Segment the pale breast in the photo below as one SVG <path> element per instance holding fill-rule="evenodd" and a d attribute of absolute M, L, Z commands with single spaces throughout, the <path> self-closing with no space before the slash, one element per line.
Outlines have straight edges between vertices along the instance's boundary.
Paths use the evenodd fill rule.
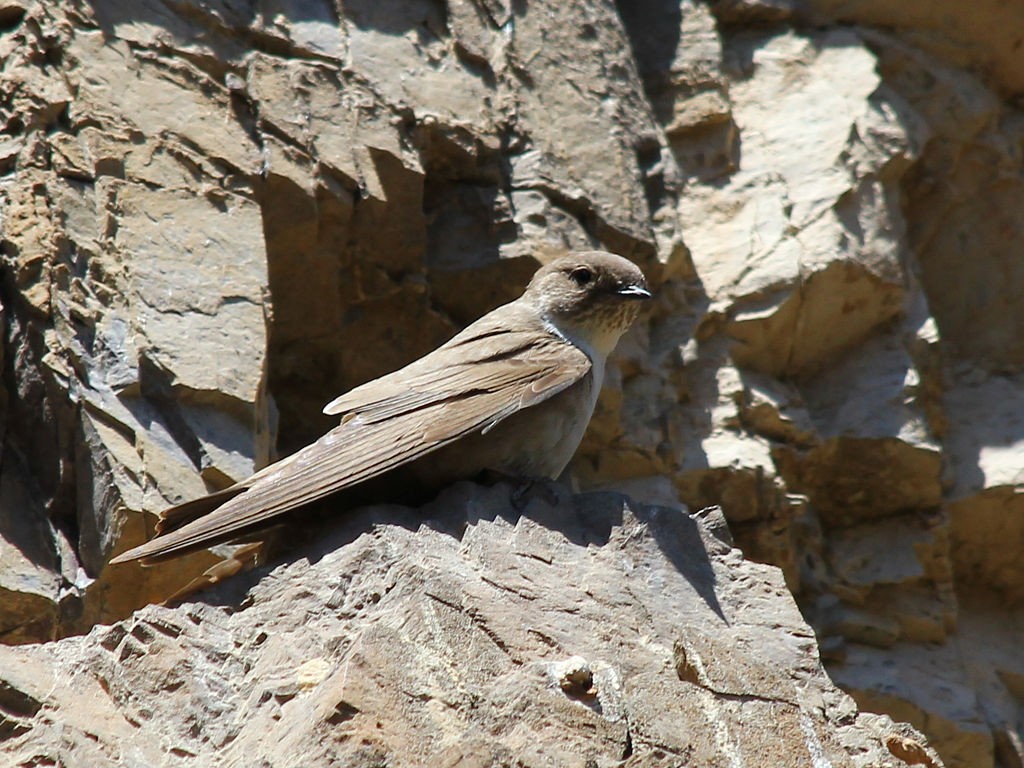
<path fill-rule="evenodd" d="M 574 455 L 589 424 L 600 388 L 595 372 L 591 371 L 580 382 L 546 402 L 518 414 L 516 422 L 509 424 L 508 434 L 504 439 L 523 446 L 524 450 L 510 452 L 504 459 L 503 466 L 492 468 L 507 474 L 529 477 L 558 478 Z"/>
<path fill-rule="evenodd" d="M 591 371 L 576 384 L 542 404 L 517 414 L 515 422 L 508 425 L 509 443 L 526 445 L 527 450 L 512 452 L 504 458 L 503 466 L 490 468 L 511 475 L 556 478 L 562 473 L 575 454 L 590 422 L 603 383 L 606 351 L 595 349 L 588 339 L 581 338 L 570 329 L 561 329 L 549 323 L 550 330 L 582 350 L 591 360 Z"/>

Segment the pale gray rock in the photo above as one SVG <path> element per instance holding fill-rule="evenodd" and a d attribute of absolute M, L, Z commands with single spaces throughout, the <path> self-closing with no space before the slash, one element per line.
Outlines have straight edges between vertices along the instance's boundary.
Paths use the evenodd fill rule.
<path fill-rule="evenodd" d="M 3 470 L 0 474 L 0 585 L 0 639 L 6 643 L 28 642 L 40 636 L 53 636 L 59 621 L 58 605 L 61 579 L 55 533 L 47 520 L 34 509 L 31 490 L 26 486 L 24 465 L 7 450 Z"/>
<path fill-rule="evenodd" d="M 954 765 L 983 765 L 992 763 L 994 743 L 990 727 L 986 723 L 978 692 L 968 680 L 969 672 L 957 660 L 958 644 L 938 645 L 900 644 L 884 649 L 854 643 L 848 648 L 845 662 L 830 672 L 834 679 L 854 696 L 860 706 L 869 709 L 898 710 L 905 720 L 927 719 L 934 736 L 943 746 L 943 759 Z"/>
<path fill-rule="evenodd" d="M 0 754 L 12 761 L 39 760 L 71 764 L 174 766 L 198 760 L 207 765 L 491 765 L 642 765 L 683 758 L 691 765 L 719 765 L 723 756 L 738 764 L 904 766 L 889 744 L 910 736 L 935 767 L 941 764 L 920 738 L 882 717 L 862 714 L 825 676 L 814 654 L 814 635 L 801 619 L 777 568 L 750 563 L 679 508 L 640 506 L 615 493 L 572 496 L 555 484 L 529 491 L 458 484 L 422 510 L 375 507 L 356 513 L 296 554 L 293 562 L 247 577 L 249 582 L 176 608 L 148 607 L 122 622 L 52 644 L 0 650 L 0 700 L 4 701 Z"/>
<path fill-rule="evenodd" d="M 949 421 L 947 448 L 953 485 L 948 494 L 953 556 L 959 578 L 973 587 L 985 585 L 1014 600 L 1024 594 L 1024 565 L 1019 556 L 1024 540 L 1020 491 L 1024 468 L 1020 461 L 1024 443 L 1021 403 L 1024 396 L 1018 376 L 991 376 L 976 369 L 966 369 L 956 378 L 957 386 L 947 394 L 946 404 Z"/>
<path fill-rule="evenodd" d="M 252 406 L 260 395 L 265 339 L 263 297 L 267 289 L 267 266 L 258 207 L 252 201 L 233 195 L 198 197 L 188 191 L 150 191 L 138 185 L 117 185 L 110 191 L 119 214 L 117 232 L 112 245 L 126 277 L 127 312 L 139 353 L 168 375 L 168 386 L 198 393 L 215 393 Z M 186 227 L 175 225 L 179 218 L 197 223 Z M 251 467 L 242 469 L 242 475 L 250 473 Z"/>
<path fill-rule="evenodd" d="M 886 107 L 873 55 L 849 33 L 832 32 L 815 39 L 789 33 L 763 38 L 739 38 L 728 53 L 745 67 L 744 76 L 730 90 L 732 113 L 742 141 L 743 165 L 723 183 L 694 189 L 680 200 L 680 214 L 689 247 L 712 305 L 730 316 L 729 334 L 738 341 L 731 354 L 742 365 L 776 375 L 812 374 L 842 350 L 856 346 L 900 310 L 905 282 L 900 261 L 902 228 L 895 190 L 879 175 L 880 168 L 914 152 L 895 111 Z M 871 147 L 877 133 L 891 138 Z"/>
<path fill-rule="evenodd" d="M 626 488 L 639 499 L 711 509 L 746 557 L 778 566 L 821 640 L 831 673 L 868 705 L 914 720 L 953 766 L 1023 765 L 1019 709 L 1024 685 L 1008 650 L 1021 645 L 1019 428 L 1022 159 L 1018 5 L 989 0 L 969 4 L 760 0 L 589 0 L 578 3 L 410 0 L 400 3 L 0 0 L 0 218 L 4 339 L 0 424 L 0 617 L 7 642 L 43 641 L 113 623 L 173 592 L 223 556 L 206 552 L 162 568 L 117 572 L 104 566 L 111 555 L 151 535 L 155 514 L 169 504 L 198 496 L 306 443 L 331 426 L 319 409 L 339 393 L 421 356 L 487 310 L 515 296 L 539 262 L 572 248 L 606 248 L 631 256 L 644 268 L 659 296 L 610 361 L 604 392 L 571 473 L 579 488 Z M 712 626 L 672 643 L 674 665 L 705 681 L 688 661 L 735 639 Z M 614 688 L 618 667 L 568 644 L 544 664 L 580 656 L 599 687 Z M 887 748 L 907 763 L 929 763 L 914 738 L 894 731 Z M 294 679 L 306 686 L 330 671 L 312 656 Z M 0 711 L 31 712 L 33 694 L 0 699 Z M 671 722 L 651 715 L 648 732 L 672 736 Z M 622 732 L 601 722 L 609 744 Z"/>
<path fill-rule="evenodd" d="M 1024 17 L 1024 8 L 994 0 L 982 0 L 968 7 L 954 2 L 940 2 L 926 8 L 913 4 L 894 4 L 881 0 L 811 0 L 792 4 L 783 0 L 749 0 L 752 6 L 796 6 L 792 9 L 806 20 L 816 24 L 842 22 L 870 25 L 882 29 L 902 29 L 904 37 L 916 47 L 965 68 L 972 62 L 985 70 L 995 83 L 1009 91 L 1018 91 L 1024 84 L 1024 79 L 1016 65 L 1019 48 L 1013 30 L 1018 29 Z"/>

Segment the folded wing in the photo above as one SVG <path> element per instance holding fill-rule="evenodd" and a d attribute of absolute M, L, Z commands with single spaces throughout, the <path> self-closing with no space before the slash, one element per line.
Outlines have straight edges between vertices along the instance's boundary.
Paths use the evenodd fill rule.
<path fill-rule="evenodd" d="M 115 558 L 112 563 L 136 559 L 154 561 L 227 540 L 266 524 L 272 518 L 420 458 L 466 435 L 487 430 L 518 411 L 540 403 L 582 379 L 591 370 L 590 360 L 582 351 L 554 335 L 509 331 L 479 322 L 436 351 L 401 370 L 356 389 L 333 401 L 324 412 L 342 415 L 341 423 L 314 443 L 230 488 L 166 511 L 160 536 Z M 216 507 L 200 518 L 182 522 L 208 507 Z"/>

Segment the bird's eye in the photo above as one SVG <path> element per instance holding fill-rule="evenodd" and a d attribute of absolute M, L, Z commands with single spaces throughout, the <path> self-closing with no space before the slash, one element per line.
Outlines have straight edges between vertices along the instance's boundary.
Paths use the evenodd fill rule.
<path fill-rule="evenodd" d="M 570 278 L 580 287 L 587 285 L 592 281 L 594 276 L 592 271 L 589 267 L 581 266 L 573 269 L 570 273 Z"/>

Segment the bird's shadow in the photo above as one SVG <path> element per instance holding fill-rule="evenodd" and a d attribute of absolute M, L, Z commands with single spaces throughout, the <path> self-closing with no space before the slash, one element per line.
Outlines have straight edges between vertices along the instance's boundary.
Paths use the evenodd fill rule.
<path fill-rule="evenodd" d="M 685 509 L 636 503 L 627 496 L 609 490 L 576 494 L 561 483 L 550 481 L 503 481 L 489 487 L 463 480 L 422 506 L 376 505 L 340 510 L 329 500 L 313 510 L 301 524 L 286 527 L 290 539 L 281 543 L 271 561 L 188 598 L 188 602 L 199 602 L 231 608 L 245 608 L 252 588 L 279 566 L 305 557 L 312 565 L 379 526 L 398 526 L 413 532 L 425 527 L 461 541 L 466 532 L 481 523 L 503 520 L 514 528 L 524 519 L 563 536 L 570 543 L 581 548 L 608 546 L 615 530 L 628 525 L 627 515 L 632 515 L 656 543 L 666 560 L 682 575 L 710 610 L 728 624 L 716 594 L 716 578 L 709 551 L 710 534 Z"/>

